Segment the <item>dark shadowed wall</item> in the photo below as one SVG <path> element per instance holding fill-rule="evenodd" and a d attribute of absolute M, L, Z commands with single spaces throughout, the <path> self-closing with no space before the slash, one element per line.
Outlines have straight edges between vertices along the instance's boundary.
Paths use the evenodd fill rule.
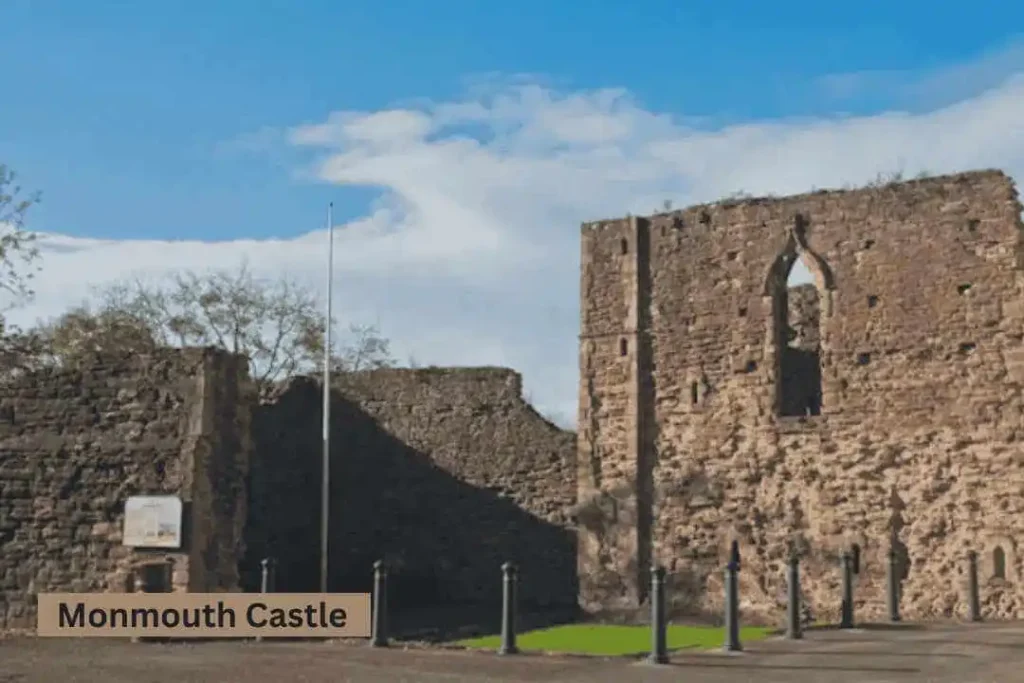
<path fill-rule="evenodd" d="M 369 590 L 373 561 L 384 558 L 391 570 L 390 586 L 396 606 L 490 603 L 500 595 L 500 564 L 509 559 L 521 567 L 521 597 L 526 605 L 573 605 L 576 601 L 576 548 L 570 518 L 576 491 L 575 436 L 547 422 L 522 398 L 521 376 L 504 368 L 380 370 L 339 377 L 333 394 L 331 447 L 331 590 Z M 252 470 L 248 540 L 250 581 L 257 581 L 256 565 L 265 554 L 280 558 L 277 576 L 279 589 L 294 591 L 318 589 L 319 557 L 322 385 L 314 379 L 299 378 L 284 386 L 276 398 L 258 408 L 254 422 L 255 453 Z"/>

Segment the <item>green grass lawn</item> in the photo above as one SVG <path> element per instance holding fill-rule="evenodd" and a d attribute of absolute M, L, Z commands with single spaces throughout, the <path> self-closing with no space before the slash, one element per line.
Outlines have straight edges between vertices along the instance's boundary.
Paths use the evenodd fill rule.
<path fill-rule="evenodd" d="M 645 654 L 651 650 L 651 629 L 647 626 L 632 626 L 585 624 L 561 626 L 519 634 L 516 643 L 520 650 L 559 653 L 612 656 Z M 667 631 L 667 645 L 670 650 L 686 648 L 711 649 L 724 646 L 725 628 L 694 626 L 670 626 Z M 500 645 L 500 636 L 489 636 L 461 641 L 456 645 L 478 649 L 497 649 Z M 741 642 L 765 639 L 774 629 L 757 627 L 742 627 L 740 632 Z"/>

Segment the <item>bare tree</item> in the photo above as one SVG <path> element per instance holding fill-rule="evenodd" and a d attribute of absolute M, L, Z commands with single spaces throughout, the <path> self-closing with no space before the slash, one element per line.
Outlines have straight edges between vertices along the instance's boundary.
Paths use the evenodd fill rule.
<path fill-rule="evenodd" d="M 390 341 L 381 336 L 379 328 L 374 325 L 351 325 L 349 329 L 351 341 L 332 353 L 334 368 L 343 371 L 355 372 L 393 366 L 394 362 L 390 352 Z"/>
<path fill-rule="evenodd" d="M 285 377 L 310 371 L 321 365 L 324 353 L 325 325 L 318 298 L 309 290 L 287 279 L 272 281 L 257 279 L 244 263 L 236 270 L 205 273 L 186 272 L 173 275 L 163 282 L 149 283 L 139 280 L 123 282 L 96 291 L 96 304 L 80 306 L 38 330 L 55 362 L 68 362 L 84 354 L 145 352 L 158 347 L 214 346 L 249 357 L 253 377 L 262 390 Z M 373 326 L 352 326 L 353 341 L 332 352 L 333 366 L 341 370 L 360 370 L 392 364 L 387 342 Z"/>
<path fill-rule="evenodd" d="M 38 345 L 34 353 L 41 364 L 59 364 L 88 355 L 128 355 L 134 353 L 144 353 L 154 350 L 158 345 L 149 323 L 128 311 L 110 307 L 103 307 L 95 310 L 87 304 L 83 304 L 68 311 L 54 320 L 30 330 L 29 342 Z"/>
<path fill-rule="evenodd" d="M 31 269 L 39 256 L 35 234 L 25 229 L 25 217 L 29 209 L 41 200 L 38 192 L 24 196 L 20 186 L 16 184 L 16 173 L 4 165 L 0 163 L 0 290 L 4 291 L 15 298 L 14 304 L 19 303 L 32 294 L 30 283 L 34 273 Z"/>
<path fill-rule="evenodd" d="M 41 347 L 38 335 L 27 333 L 16 327 L 7 324 L 2 314 L 31 297 L 32 291 L 30 284 L 37 267 L 36 262 L 39 256 L 35 234 L 25 229 L 25 218 L 29 209 L 41 200 L 38 192 L 25 195 L 16 181 L 16 173 L 5 165 L 0 163 L 0 291 L 6 294 L 7 301 L 0 308 L 0 375 L 16 374 L 35 367 Z"/>

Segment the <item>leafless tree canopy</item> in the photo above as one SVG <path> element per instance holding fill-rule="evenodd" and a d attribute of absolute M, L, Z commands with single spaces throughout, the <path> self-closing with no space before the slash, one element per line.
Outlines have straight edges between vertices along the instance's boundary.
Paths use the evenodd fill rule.
<path fill-rule="evenodd" d="M 141 353 L 163 346 L 214 346 L 248 356 L 253 377 L 263 389 L 284 378 L 322 367 L 325 339 L 324 315 L 318 299 L 311 291 L 288 280 L 269 281 L 256 278 L 244 264 L 236 270 L 207 273 L 183 272 L 155 284 L 136 280 L 97 290 L 94 303 L 83 305 L 36 330 L 53 362 L 67 363 L 86 354 L 114 354 Z M 331 343 L 335 370 L 359 370 L 392 365 L 388 343 L 374 326 L 353 326 L 342 344 Z"/>
<path fill-rule="evenodd" d="M 25 229 L 25 216 L 30 207 L 40 201 L 39 193 L 24 195 L 20 186 L 16 184 L 16 174 L 5 165 L 0 164 L 0 290 L 14 300 L 6 302 L 6 307 L 19 303 L 32 294 L 30 285 L 35 269 L 35 263 L 39 255 L 35 242 L 37 235 Z"/>
<path fill-rule="evenodd" d="M 48 365 L 65 365 L 90 355 L 124 355 L 148 352 L 164 346 L 215 346 L 249 357 L 253 377 L 263 389 L 283 378 L 322 367 L 325 341 L 325 316 L 315 293 L 288 280 L 267 281 L 256 278 L 244 263 L 236 270 L 207 273 L 183 272 L 157 283 L 138 281 L 124 282 L 98 290 L 93 300 L 73 308 L 57 318 L 26 331 L 5 324 L 1 312 L 26 301 L 32 294 L 31 284 L 39 255 L 35 234 L 24 228 L 27 211 L 41 199 L 38 193 L 24 195 L 13 171 L 0 163 L 0 292 L 8 300 L 0 304 L 0 374 L 15 373 Z M 334 370 L 360 370 L 393 365 L 388 342 L 375 326 L 352 325 L 338 344 L 332 340 L 331 361 Z"/>

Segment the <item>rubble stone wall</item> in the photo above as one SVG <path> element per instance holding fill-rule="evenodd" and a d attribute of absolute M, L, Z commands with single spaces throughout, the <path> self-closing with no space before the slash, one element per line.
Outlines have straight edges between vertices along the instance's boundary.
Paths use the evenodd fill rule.
<path fill-rule="evenodd" d="M 742 606 L 748 618 L 782 619 L 785 596 L 785 560 L 792 546 L 802 554 L 804 594 L 817 618 L 838 618 L 840 592 L 839 552 L 857 543 L 862 549 L 862 570 L 855 583 L 858 616 L 883 615 L 886 559 L 891 545 L 899 557 L 904 613 L 914 619 L 966 613 L 965 568 L 968 549 L 980 552 L 983 610 L 988 617 L 1024 617 L 1024 449 L 1024 280 L 1021 268 L 1021 208 L 1012 181 L 999 171 L 982 171 L 848 191 L 825 191 L 791 197 L 721 202 L 658 215 L 586 224 L 582 231 L 579 463 L 581 603 L 591 609 L 632 609 L 644 600 L 650 562 L 667 566 L 674 611 L 687 614 L 721 614 L 722 575 L 730 540 L 740 541 Z M 814 275 L 814 290 L 787 291 L 787 277 L 797 259 Z M 806 387 L 819 390 L 817 406 Z"/>
<path fill-rule="evenodd" d="M 237 589 L 245 497 L 241 494 L 248 462 L 250 388 L 245 360 L 209 349 L 190 349 L 122 359 L 95 359 L 73 368 L 43 370 L 21 376 L 0 387 L 0 628 L 30 628 L 35 626 L 35 595 L 39 592 L 122 592 L 130 589 L 130 575 L 139 562 L 167 558 L 173 561 L 173 588 L 195 592 Z M 134 550 L 121 546 L 124 504 L 129 495 L 175 494 L 182 497 L 184 545 L 179 551 Z"/>

